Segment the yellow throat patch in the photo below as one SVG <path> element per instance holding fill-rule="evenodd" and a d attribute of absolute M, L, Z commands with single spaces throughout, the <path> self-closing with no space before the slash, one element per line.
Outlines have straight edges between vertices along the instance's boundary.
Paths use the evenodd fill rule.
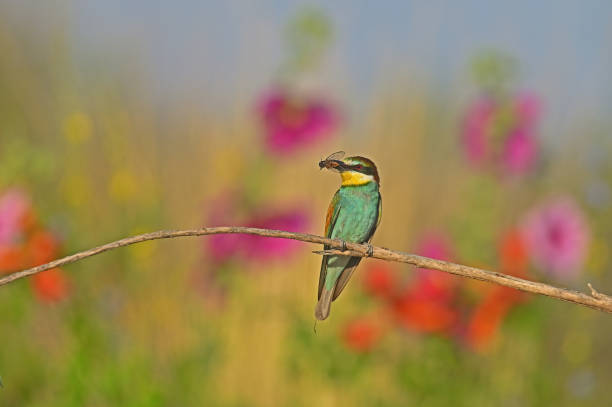
<path fill-rule="evenodd" d="M 345 171 L 340 174 L 342 179 L 342 186 L 354 186 L 363 185 L 368 183 L 374 181 L 373 176 L 354 171 Z"/>

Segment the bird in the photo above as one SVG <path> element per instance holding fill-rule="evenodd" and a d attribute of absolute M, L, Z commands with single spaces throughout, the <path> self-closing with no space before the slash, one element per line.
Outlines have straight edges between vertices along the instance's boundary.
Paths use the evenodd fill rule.
<path fill-rule="evenodd" d="M 354 156 L 341 160 L 346 153 L 339 151 L 319 162 L 319 168 L 338 172 L 341 177 L 341 185 L 333 197 L 328 209 L 325 224 L 325 237 L 335 239 L 339 239 L 344 242 L 363 243 L 369 244 L 380 222 L 382 214 L 382 200 L 379 190 L 380 180 L 377 168 L 373 161 L 361 156 Z M 315 308 L 315 319 L 324 320 L 329 316 L 331 304 L 341 293 L 361 260 L 359 256 L 323 255 L 319 278 L 318 293 L 318 301 Z M 326 245 L 324 250 L 329 250 L 330 246 Z M 373 248 L 370 244 L 370 255 Z"/>

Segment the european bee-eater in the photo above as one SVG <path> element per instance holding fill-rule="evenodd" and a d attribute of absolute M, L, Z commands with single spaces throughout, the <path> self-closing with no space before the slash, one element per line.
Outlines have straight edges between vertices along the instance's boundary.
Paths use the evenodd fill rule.
<path fill-rule="evenodd" d="M 328 209 L 325 226 L 325 235 L 329 238 L 340 239 L 347 242 L 362 243 L 369 243 L 380 221 L 382 213 L 382 204 L 379 188 L 380 181 L 377 169 L 374 163 L 365 157 L 355 156 L 341 160 L 344 152 L 338 152 L 319 162 L 319 167 L 339 172 L 342 180 L 341 186 L 335 194 Z M 362 257 L 356 257 L 336 255 L 324 255 L 322 261 L 319 280 L 318 293 L 318 302 L 315 309 L 315 317 L 319 320 L 324 320 L 329 316 L 331 303 L 340 295 L 360 261 Z"/>

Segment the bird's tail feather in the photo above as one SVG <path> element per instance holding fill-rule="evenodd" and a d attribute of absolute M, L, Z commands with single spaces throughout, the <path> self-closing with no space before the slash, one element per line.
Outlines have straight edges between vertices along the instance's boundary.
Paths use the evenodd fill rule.
<path fill-rule="evenodd" d="M 315 308 L 315 315 L 316 319 L 321 320 L 325 320 L 329 316 L 331 304 L 333 296 L 334 290 L 329 290 L 323 287 L 320 298 Z"/>

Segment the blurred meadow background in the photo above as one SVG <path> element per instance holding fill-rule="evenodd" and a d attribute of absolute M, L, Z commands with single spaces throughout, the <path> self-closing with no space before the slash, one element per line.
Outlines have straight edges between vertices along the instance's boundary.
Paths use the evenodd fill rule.
<path fill-rule="evenodd" d="M 611 293 L 612 195 L 612 120 L 612 4 L 604 1 L 570 2 L 372 2 L 181 2 L 94 0 L 48 2 L 0 1 L 0 273 L 16 271 L 126 236 L 156 230 L 222 225 L 245 225 L 322 234 L 327 206 L 339 184 L 338 174 L 318 171 L 317 161 L 338 149 L 376 161 L 382 178 L 383 218 L 373 244 L 583 290 L 590 281 L 599 291 Z M 430 270 L 365 259 L 326 320 L 313 328 L 320 257 L 311 253 L 315 245 L 235 235 L 148 242 L 108 253 L 1 287 L 0 405 L 5 406 L 357 406 L 462 406 L 609 405 L 612 376 L 612 318 L 604 313 Z"/>

